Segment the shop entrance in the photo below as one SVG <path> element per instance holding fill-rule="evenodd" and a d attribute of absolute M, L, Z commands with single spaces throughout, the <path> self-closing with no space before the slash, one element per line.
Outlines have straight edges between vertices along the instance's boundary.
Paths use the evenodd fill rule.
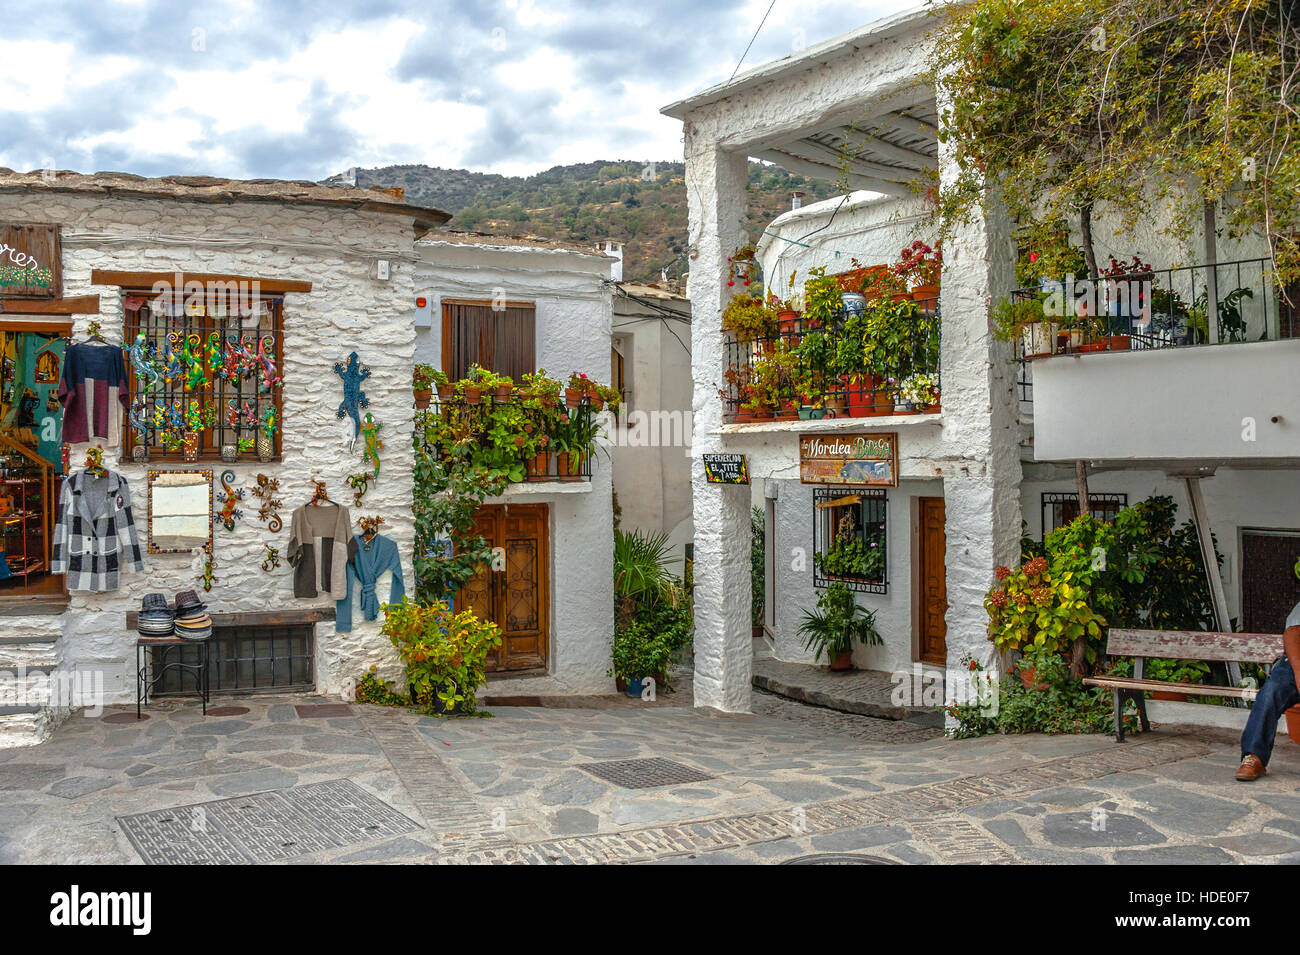
<path fill-rule="evenodd" d="M 1300 600 L 1300 581 L 1294 571 L 1300 556 L 1300 532 L 1252 530 L 1242 532 L 1241 582 L 1242 630 L 1254 633 L 1281 633 L 1288 615 Z"/>
<path fill-rule="evenodd" d="M 508 505 L 487 505 L 479 509 L 472 533 L 483 537 L 497 551 L 492 567 L 481 567 L 456 596 L 456 611 L 470 609 L 481 619 L 494 621 L 502 630 L 502 646 L 487 658 L 487 671 L 512 671 L 546 668 L 548 660 L 549 605 L 549 543 L 547 506 L 538 504 L 512 504 Z"/>
<path fill-rule="evenodd" d="M 947 658 L 945 613 L 947 609 L 945 560 L 946 554 L 945 521 L 945 500 L 941 497 L 918 497 L 918 520 L 919 524 L 917 569 L 919 584 L 918 654 L 921 661 L 938 665 L 946 665 Z"/>

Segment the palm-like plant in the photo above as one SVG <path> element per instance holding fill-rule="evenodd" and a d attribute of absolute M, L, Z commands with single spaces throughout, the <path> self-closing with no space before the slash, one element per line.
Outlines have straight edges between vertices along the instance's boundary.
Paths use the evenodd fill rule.
<path fill-rule="evenodd" d="M 614 586 L 617 597 L 637 605 L 663 601 L 676 606 L 682 595 L 680 584 L 667 568 L 668 561 L 668 534 L 646 534 L 639 530 L 628 532 L 616 530 L 614 552 Z"/>
<path fill-rule="evenodd" d="M 834 583 L 819 597 L 816 611 L 804 610 L 804 621 L 797 632 L 805 638 L 804 650 L 816 650 L 815 660 L 819 661 L 824 653 L 829 660 L 839 654 L 852 650 L 854 643 L 859 642 L 865 645 L 881 645 L 883 641 L 875 626 L 875 612 L 857 604 L 851 591 L 844 584 Z"/>

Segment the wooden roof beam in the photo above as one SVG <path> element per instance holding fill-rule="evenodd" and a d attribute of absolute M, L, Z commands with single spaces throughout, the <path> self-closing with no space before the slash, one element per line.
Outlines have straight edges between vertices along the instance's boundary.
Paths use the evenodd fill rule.
<path fill-rule="evenodd" d="M 839 182 L 843 177 L 841 169 L 824 163 L 804 159 L 773 149 L 750 154 L 755 158 L 774 163 L 794 173 L 833 182 Z M 847 184 L 850 188 L 877 192 L 901 198 L 912 195 L 912 191 L 902 184 L 872 177 L 864 176 L 851 171 L 847 175 Z"/>

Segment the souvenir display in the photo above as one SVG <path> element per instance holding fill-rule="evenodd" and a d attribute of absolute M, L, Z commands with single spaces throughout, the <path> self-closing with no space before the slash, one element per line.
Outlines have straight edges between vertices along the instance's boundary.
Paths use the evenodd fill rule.
<path fill-rule="evenodd" d="M 279 532 L 282 528 L 282 521 L 276 512 L 283 506 L 282 500 L 277 497 L 279 490 L 279 479 L 269 478 L 263 474 L 257 474 L 256 479 L 256 484 L 250 492 L 262 502 L 259 506 L 258 519 L 267 523 L 269 530 L 273 533 Z"/>
<path fill-rule="evenodd" d="M 237 509 L 238 502 L 243 500 L 245 496 L 244 488 L 234 489 L 231 483 L 236 478 L 233 470 L 224 470 L 220 476 L 220 480 L 223 490 L 217 493 L 217 501 L 223 505 L 216 519 L 229 531 L 233 531 L 236 522 L 241 519 L 243 515 L 242 510 Z"/>
<path fill-rule="evenodd" d="M 365 416 L 365 424 L 361 430 L 364 437 L 364 444 L 363 459 L 373 465 L 373 476 L 377 480 L 380 473 L 380 467 L 379 452 L 384 446 L 382 441 L 379 437 L 379 431 L 383 428 L 382 424 L 374 422 L 372 414 L 367 412 Z"/>
<path fill-rule="evenodd" d="M 53 535 L 51 573 L 64 574 L 67 590 L 101 592 L 116 590 L 120 584 L 120 572 L 125 569 L 143 573 L 144 565 L 133 515 L 129 483 L 121 474 L 111 471 L 98 475 L 82 470 L 72 475 L 64 482 Z"/>
<path fill-rule="evenodd" d="M 152 593 L 144 596 L 137 620 L 137 630 L 141 637 L 165 637 L 172 636 L 174 631 L 174 613 L 168 604 L 166 596 L 160 593 Z"/>
<path fill-rule="evenodd" d="M 207 610 L 207 606 L 199 598 L 196 591 L 190 590 L 178 593 L 175 600 L 174 617 L 175 634 L 183 639 L 192 640 L 203 640 L 209 638 L 212 632 L 212 622 Z"/>
<path fill-rule="evenodd" d="M 351 529 L 351 519 L 346 507 L 330 501 L 324 494 L 324 482 L 316 481 L 317 490 L 311 502 L 296 509 L 291 517 L 291 538 L 285 555 L 294 570 L 294 596 L 302 598 L 313 598 L 323 594 L 333 595 L 339 600 L 346 590 L 346 566 L 358 547 Z"/>
<path fill-rule="evenodd" d="M 350 475 L 346 478 L 346 482 L 353 490 L 355 505 L 360 506 L 362 499 L 369 489 L 369 483 L 372 479 L 372 475 L 365 472 Z"/>
<path fill-rule="evenodd" d="M 261 565 L 262 570 L 268 573 L 281 566 L 281 562 L 279 558 L 279 550 L 264 543 L 266 553 Z"/>
<path fill-rule="evenodd" d="M 378 618 L 380 607 L 375 585 L 380 575 L 386 571 L 392 572 L 388 603 L 400 603 L 405 593 L 399 550 L 393 539 L 375 533 L 368 537 L 363 533 L 369 520 L 383 521 L 378 518 L 362 518 L 363 534 L 354 538 L 349 549 L 352 554 L 347 563 L 344 588 L 341 598 L 336 601 L 335 632 L 350 632 L 352 627 L 352 588 L 355 581 L 364 620 L 372 621 Z"/>
<path fill-rule="evenodd" d="M 344 388 L 344 397 L 337 410 L 337 418 L 342 419 L 346 416 L 352 419 L 354 425 L 353 442 L 361 431 L 360 408 L 369 407 L 369 401 L 361 386 L 371 373 L 369 368 L 359 363 L 358 354 L 354 351 L 349 356 L 346 362 L 335 363 L 334 371 L 342 380 Z"/>

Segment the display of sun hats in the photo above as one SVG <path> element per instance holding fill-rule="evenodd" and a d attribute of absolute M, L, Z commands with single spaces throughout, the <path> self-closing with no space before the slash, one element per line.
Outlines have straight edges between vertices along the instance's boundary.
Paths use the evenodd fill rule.
<path fill-rule="evenodd" d="M 174 626 L 174 616 L 165 595 L 160 593 L 146 594 L 141 602 L 141 610 L 138 616 L 137 629 L 142 636 L 153 637 L 169 636 L 173 634 Z"/>
<path fill-rule="evenodd" d="M 206 614 L 201 617 L 185 620 L 178 619 L 175 624 L 175 635 L 186 640 L 204 640 L 210 638 L 212 634 L 212 626 L 210 618 Z"/>
<path fill-rule="evenodd" d="M 190 616 L 196 613 L 203 613 L 207 609 L 194 590 L 177 592 L 174 610 L 177 617 Z"/>

